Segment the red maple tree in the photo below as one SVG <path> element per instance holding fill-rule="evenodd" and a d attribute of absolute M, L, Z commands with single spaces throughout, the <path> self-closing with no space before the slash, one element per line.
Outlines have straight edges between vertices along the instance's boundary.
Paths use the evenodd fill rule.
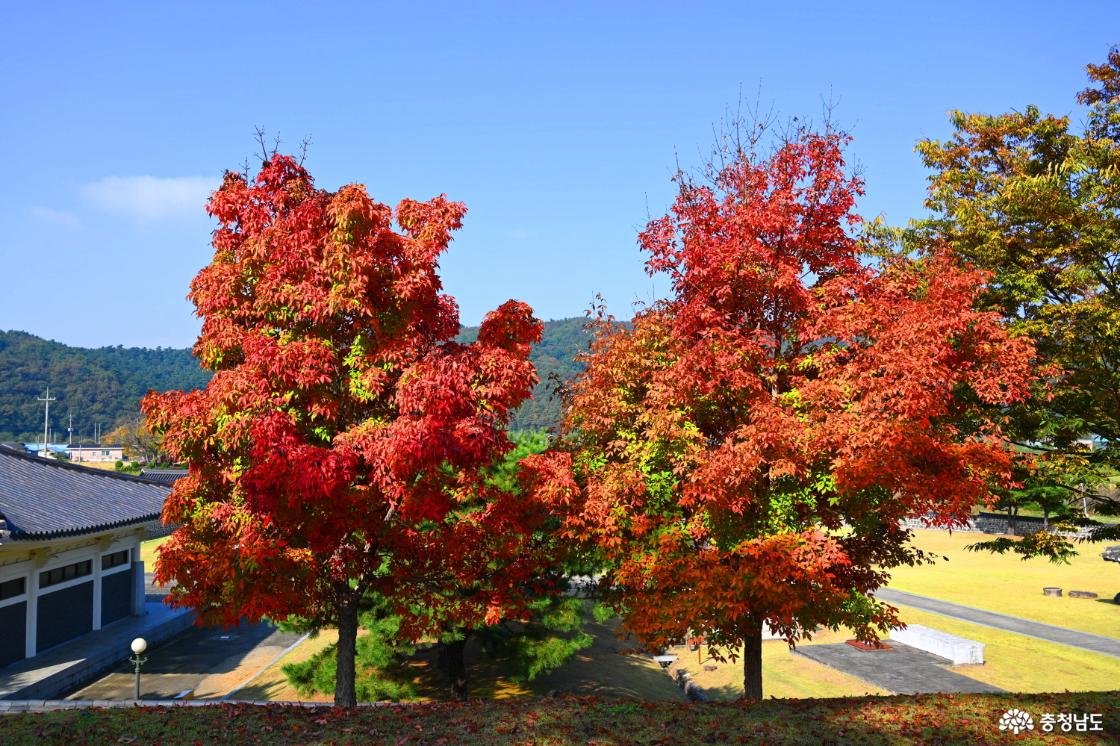
<path fill-rule="evenodd" d="M 895 609 L 873 598 L 893 567 L 922 560 L 900 520 L 930 513 L 941 526 L 961 525 L 995 481 L 1007 480 L 1012 458 L 981 403 L 1005 403 L 1025 395 L 1033 349 L 1026 341 L 1009 337 L 996 315 L 972 310 L 985 277 L 931 251 L 923 256 L 869 256 L 869 244 L 853 235 L 862 182 L 845 172 L 843 134 L 802 130 L 765 153 L 750 144 L 732 150 L 725 164 L 699 183 L 684 177 L 669 215 L 652 220 L 639 237 L 649 272 L 668 275 L 673 294 L 638 313 L 630 325 L 602 323 L 567 415 L 576 481 L 565 481 L 561 454 L 538 459 L 537 468 L 552 468 L 554 489 L 569 499 L 582 489 L 580 511 L 568 524 L 571 534 L 599 546 L 608 565 L 604 583 L 629 632 L 653 649 L 683 638 L 705 638 L 712 651 L 743 648 L 746 696 L 762 697 L 761 642 L 764 625 L 793 643 L 821 627 L 849 626 L 865 642 L 899 623 Z"/>
<path fill-rule="evenodd" d="M 441 292 L 437 261 L 465 213 L 465 207 L 442 196 L 423 203 L 404 199 L 393 209 L 370 199 L 362 185 L 347 185 L 332 193 L 315 187 L 309 174 L 290 157 L 275 154 L 265 162 L 254 182 L 230 172 L 207 206 L 220 225 L 213 235 L 214 259 L 193 281 L 190 296 L 204 322 L 194 353 L 214 375 L 205 391 L 150 393 L 141 406 L 173 459 L 190 463 L 188 476 L 176 483 L 164 508 L 164 522 L 180 525 L 159 553 L 156 574 L 159 583 L 173 582 L 170 603 L 197 608 L 200 622 L 234 624 L 241 618 L 301 619 L 307 626 L 339 628 L 335 703 L 354 706 L 355 643 L 359 612 L 372 596 L 404 608 L 409 604 L 393 568 L 421 564 L 414 553 L 436 550 L 431 527 L 452 526 L 434 536 L 468 542 L 471 531 L 497 532 L 489 546 L 508 551 L 532 531 L 517 500 L 495 493 L 482 474 L 512 446 L 505 430 L 512 409 L 528 397 L 537 377 L 527 354 L 543 328 L 527 305 L 511 300 L 485 317 L 475 343 L 455 343 L 460 327 L 455 300 Z M 508 586 L 522 575 L 471 585 L 478 563 L 461 562 L 451 575 L 470 588 L 469 599 L 444 615 L 465 622 L 510 612 L 517 599 Z M 462 555 L 449 550 L 440 570 Z"/>

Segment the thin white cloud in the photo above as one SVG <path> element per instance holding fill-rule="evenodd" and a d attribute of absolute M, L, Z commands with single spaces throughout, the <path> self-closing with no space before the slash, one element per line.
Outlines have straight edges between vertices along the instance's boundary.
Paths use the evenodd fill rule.
<path fill-rule="evenodd" d="M 28 209 L 29 216 L 37 221 L 69 229 L 74 229 L 80 226 L 80 220 L 78 216 L 72 212 L 39 206 L 33 206 Z"/>
<path fill-rule="evenodd" d="M 510 231 L 509 235 L 512 239 L 519 240 L 524 240 L 530 238 L 530 233 L 526 228 L 518 227 Z"/>
<path fill-rule="evenodd" d="M 219 186 L 221 179 L 214 177 L 158 177 L 147 175 L 125 177 L 111 176 L 83 185 L 79 189 L 81 196 L 94 207 L 107 211 L 123 214 L 142 220 L 154 220 L 188 216 L 204 216 L 204 206 L 211 192 Z"/>

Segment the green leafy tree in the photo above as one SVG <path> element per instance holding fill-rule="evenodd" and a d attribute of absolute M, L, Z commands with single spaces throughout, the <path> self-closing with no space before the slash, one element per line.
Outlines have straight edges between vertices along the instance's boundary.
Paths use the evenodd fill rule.
<path fill-rule="evenodd" d="M 392 574 L 400 580 L 399 592 L 414 598 L 411 625 L 431 631 L 439 641 L 439 663 L 448 676 L 452 698 L 465 699 L 469 691 L 470 674 L 466 656 L 467 644 L 474 638 L 485 652 L 505 661 L 508 673 L 515 678 L 531 679 L 558 666 L 592 641 L 581 629 L 582 601 L 566 597 L 567 579 L 575 566 L 569 545 L 559 539 L 560 512 L 545 512 L 523 464 L 546 451 L 550 438 L 542 431 L 521 431 L 510 435 L 514 447 L 485 471 L 485 490 L 508 497 L 532 514 L 518 517 L 514 522 L 519 527 L 534 526 L 533 532 L 512 543 L 499 526 L 485 532 L 474 532 L 461 515 L 429 528 L 433 552 L 415 552 L 398 560 Z M 494 595 L 518 601 L 506 605 L 520 609 L 518 614 L 463 613 L 463 607 Z M 492 512 L 485 500 L 461 503 L 458 509 L 464 515 Z M 510 504 L 505 514 L 516 515 L 519 509 Z M 473 568 L 469 575 L 454 570 L 459 567 Z M 465 526 L 469 533 L 458 531 Z"/>
<path fill-rule="evenodd" d="M 515 681 L 529 681 L 556 668 L 593 641 L 582 629 L 586 614 L 585 601 L 558 593 L 565 585 L 567 552 L 554 544 L 555 525 L 544 524 L 532 543 L 523 549 L 525 557 L 536 564 L 537 575 L 527 578 L 524 588 L 529 596 L 517 618 L 502 618 L 488 624 L 461 623 L 463 598 L 473 597 L 487 583 L 488 572 L 476 572 L 469 581 L 439 584 L 439 592 L 423 592 L 440 578 L 427 563 L 423 573 L 411 575 L 402 568 L 394 574 L 403 581 L 398 593 L 415 601 L 410 618 L 413 627 L 431 631 L 436 639 L 437 665 L 448 679 L 452 698 L 462 699 L 468 695 L 470 677 L 465 648 L 473 640 L 488 657 L 501 661 L 504 674 Z M 404 662 L 417 651 L 401 615 L 391 613 L 384 601 L 370 595 L 366 604 L 375 611 L 362 614 L 361 625 L 368 633 L 358 639 L 356 685 L 359 699 L 402 699 L 416 695 L 410 682 L 415 674 Z M 523 493 L 522 459 L 546 451 L 550 439 L 543 431 L 524 431 L 511 434 L 514 447 L 486 472 L 486 482 L 503 494 Z M 288 680 L 302 693 L 333 691 L 337 650 L 333 644 L 308 660 L 284 667 Z M 310 629 L 307 620 L 293 619 L 282 624 L 286 629 Z M 511 569 L 497 561 L 488 568 L 491 575 L 503 575 Z M 480 555 L 490 552 L 486 544 L 479 544 Z"/>
<path fill-rule="evenodd" d="M 417 693 L 409 672 L 404 670 L 403 661 L 416 649 L 400 638 L 400 617 L 392 614 L 383 600 L 369 599 L 366 610 L 359 615 L 359 624 L 366 634 L 359 636 L 356 643 L 355 690 L 359 701 L 399 701 L 414 698 Z M 337 644 L 331 644 L 306 660 L 283 665 L 282 670 L 288 680 L 300 694 L 306 696 L 317 693 L 328 694 L 334 691 L 337 674 Z M 280 625 L 286 628 L 299 628 L 290 622 Z"/>
<path fill-rule="evenodd" d="M 1016 334 L 1027 335 L 1035 342 L 1046 378 L 1028 402 L 1010 409 L 1014 426 L 1008 431 L 1024 450 L 1037 451 L 1045 481 L 1028 480 L 1025 490 L 1006 498 L 1034 503 L 1041 498 L 1056 508 L 1054 489 L 1064 491 L 1070 501 L 1085 497 L 1101 513 L 1120 513 L 1120 503 L 1097 489 L 1116 471 L 1120 461 L 1120 282 L 1115 272 L 1120 261 L 1120 50 L 1112 49 L 1105 64 L 1087 66 L 1091 86 L 1077 96 L 1089 109 L 1084 130 L 1074 130 L 1069 118 L 1044 114 L 1035 106 L 999 115 L 952 113 L 953 134 L 947 141 L 925 140 L 917 146 L 925 165 L 933 171 L 927 204 L 936 214 L 913 228 L 910 238 L 940 241 L 960 259 L 993 275 L 980 304 L 1002 314 Z M 1032 553 L 1041 545 L 1055 558 L 1069 552 L 1069 545 L 1060 541 L 1019 544 L 998 540 L 984 546 Z M 1120 529 L 1100 526 L 1093 532 L 1096 539 L 1120 538 Z M 1090 434 L 1104 438 L 1104 447 L 1088 448 L 1083 439 Z"/>

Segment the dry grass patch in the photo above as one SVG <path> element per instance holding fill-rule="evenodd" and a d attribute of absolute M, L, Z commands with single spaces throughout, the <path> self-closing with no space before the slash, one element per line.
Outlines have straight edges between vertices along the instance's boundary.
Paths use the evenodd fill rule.
<path fill-rule="evenodd" d="M 322 630 L 317 636 L 308 638 L 295 647 L 266 669 L 248 686 L 237 692 L 234 696 L 238 699 L 247 700 L 333 702 L 333 696 L 324 694 L 301 695 L 288 681 L 281 668 L 284 664 L 304 661 L 325 648 L 337 642 L 337 630 Z"/>
<path fill-rule="evenodd" d="M 985 665 L 952 666 L 953 671 L 1011 692 L 1107 691 L 1116 687 L 1120 681 L 1120 658 L 1090 652 L 1071 647 L 955 620 L 907 607 L 900 607 L 902 619 L 908 623 L 919 624 L 984 643 Z"/>
<path fill-rule="evenodd" d="M 156 558 L 156 550 L 171 537 L 168 536 L 160 537 L 141 542 L 140 547 L 140 560 L 144 563 L 146 572 L 153 572 Z"/>
<path fill-rule="evenodd" d="M 1041 558 L 1025 560 L 1012 556 L 966 551 L 965 546 L 989 538 L 985 534 L 926 530 L 915 531 L 915 544 L 920 548 L 946 558 L 933 565 L 895 568 L 892 572 L 891 588 L 1086 632 L 1115 637 L 1120 634 L 1120 606 L 1109 601 L 1120 589 L 1120 565 L 1103 561 L 1099 555 L 1105 549 L 1103 544 L 1078 544 L 1079 554 L 1068 564 L 1057 565 Z M 1101 597 L 1097 600 L 1046 597 L 1041 593 L 1044 586 L 1093 591 Z"/>
<path fill-rule="evenodd" d="M 890 693 L 863 680 L 836 670 L 794 653 L 783 640 L 772 640 L 763 642 L 763 688 L 766 698 L 790 699 L 877 695 Z M 734 700 L 743 695 L 743 667 L 741 655 L 734 661 L 721 662 L 709 656 L 705 646 L 699 651 L 690 651 L 684 646 L 672 648 L 669 652 L 679 658 L 670 668 L 684 668 L 709 697 L 718 700 Z M 825 644 L 844 641 L 852 637 L 851 632 L 823 630 L 801 644 Z M 714 666 L 716 670 L 704 670 Z"/>
<path fill-rule="evenodd" d="M 201 707 L 95 709 L 6 715 L 1 718 L 5 746 L 50 743 L 219 743 L 283 745 L 288 744 L 436 744 L 577 746 L 616 744 L 865 744 L 888 746 L 903 743 L 956 744 L 1069 744 L 1114 743 L 1120 731 L 1120 692 L 1047 695 L 942 695 L 714 703 L 703 706 L 670 702 L 634 702 L 588 697 L 575 697 L 366 707 L 350 712 L 339 708 L 224 705 Z M 1038 719 L 1042 712 L 1099 713 L 1102 732 L 1058 734 L 1029 731 L 1016 737 L 998 729 L 999 717 L 1010 707 L 1022 708 Z"/>

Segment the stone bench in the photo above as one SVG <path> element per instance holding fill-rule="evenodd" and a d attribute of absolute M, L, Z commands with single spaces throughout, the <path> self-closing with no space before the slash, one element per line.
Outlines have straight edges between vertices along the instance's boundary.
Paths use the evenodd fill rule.
<path fill-rule="evenodd" d="M 917 624 L 912 624 L 903 630 L 896 630 L 891 633 L 891 640 L 949 659 L 954 665 L 967 664 L 983 664 L 984 644 Z"/>

